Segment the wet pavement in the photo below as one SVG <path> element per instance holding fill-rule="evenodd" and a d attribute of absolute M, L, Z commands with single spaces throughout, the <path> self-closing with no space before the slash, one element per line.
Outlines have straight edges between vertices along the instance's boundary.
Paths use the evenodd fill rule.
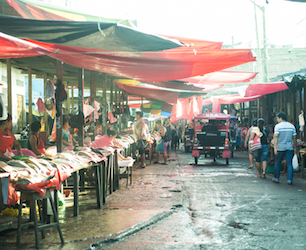
<path fill-rule="evenodd" d="M 95 192 L 81 193 L 80 217 L 73 217 L 72 205 L 72 197 L 68 198 L 66 207 L 60 210 L 60 220 L 66 244 L 62 247 L 56 229 L 49 229 L 45 240 L 40 239 L 41 249 L 140 249 L 306 249 L 306 239 L 304 235 L 306 228 L 305 218 L 306 214 L 306 180 L 301 179 L 300 173 L 295 173 L 293 186 L 288 186 L 284 175 L 282 175 L 280 183 L 276 184 L 271 181 L 272 174 L 268 174 L 266 179 L 257 178 L 257 169 L 248 169 L 248 162 L 247 155 L 242 152 L 236 152 L 234 157 L 227 166 L 224 159 L 219 159 L 215 162 L 209 158 L 201 158 L 198 166 L 190 165 L 194 161 L 190 154 L 179 151 L 171 154 L 170 160 L 167 166 L 153 164 L 143 169 L 133 169 L 133 186 L 126 187 L 125 180 L 121 180 L 120 189 L 108 197 L 103 209 L 96 209 Z M 16 249 L 16 230 L 0 235 L 0 249 Z M 20 249 L 35 249 L 33 229 L 25 229 L 22 235 Z"/>

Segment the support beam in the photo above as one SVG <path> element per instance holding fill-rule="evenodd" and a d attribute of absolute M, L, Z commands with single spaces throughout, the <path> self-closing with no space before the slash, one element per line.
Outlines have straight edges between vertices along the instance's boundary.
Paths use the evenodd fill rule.
<path fill-rule="evenodd" d="M 115 104 L 116 108 L 118 105 L 117 100 L 118 102 L 118 87 L 119 86 L 115 85 Z"/>
<path fill-rule="evenodd" d="M 28 117 L 28 124 L 31 124 L 32 122 L 32 72 L 31 68 L 28 68 L 28 110 L 29 108 Z"/>
<path fill-rule="evenodd" d="M 252 103 L 253 102 L 249 101 L 249 123 L 251 126 L 252 118 Z"/>
<path fill-rule="evenodd" d="M 75 113 L 74 104 L 74 88 L 71 88 L 71 112 L 74 116 Z"/>
<path fill-rule="evenodd" d="M 293 109 L 293 125 L 296 126 L 297 122 L 297 114 L 296 99 L 296 91 L 295 93 L 291 93 L 292 97 Z"/>
<path fill-rule="evenodd" d="M 12 85 L 11 68 L 11 59 L 7 59 L 7 92 L 8 108 L 8 113 L 13 116 L 12 99 Z"/>
<path fill-rule="evenodd" d="M 96 96 L 96 72 L 92 71 L 90 71 L 90 99 L 92 107 L 95 108 L 94 103 Z M 95 123 L 95 119 L 94 114 L 95 112 L 93 110 L 92 114 L 93 122 L 91 123 L 92 141 L 96 140 L 95 139 L 96 134 Z"/>
<path fill-rule="evenodd" d="M 301 90 L 297 93 L 299 93 L 299 108 L 298 115 L 299 115 L 301 110 L 303 110 L 303 106 L 302 95 L 303 90 Z"/>
<path fill-rule="evenodd" d="M 282 91 L 280 92 L 279 93 L 280 106 L 278 112 L 283 111 L 283 91 Z"/>
<path fill-rule="evenodd" d="M 306 106 L 306 88 L 304 84 L 303 93 L 303 104 L 304 116 L 305 118 Z M 305 128 L 304 126 L 304 134 L 303 132 L 304 137 L 304 141 L 306 141 L 306 137 Z"/>
<path fill-rule="evenodd" d="M 64 82 L 63 83 L 67 92 L 67 98 L 65 102 L 65 110 L 64 115 L 68 115 L 69 113 L 69 107 L 68 105 L 70 101 L 69 99 L 70 99 L 68 88 L 68 84 L 66 81 Z"/>
<path fill-rule="evenodd" d="M 59 102 L 58 97 L 57 95 L 56 97 L 55 103 L 56 107 L 56 141 L 57 151 L 58 153 L 62 152 L 62 132 L 63 122 L 62 107 L 62 103 Z M 58 80 L 57 83 L 61 82 L 62 84 L 63 80 L 63 64 L 62 62 L 57 60 L 56 63 L 56 75 Z"/>
<path fill-rule="evenodd" d="M 102 106 L 102 134 L 105 135 L 107 131 L 106 129 L 107 123 L 107 80 L 108 82 L 107 74 L 105 74 L 104 78 L 103 89 Z"/>
<path fill-rule="evenodd" d="M 49 135 L 49 131 L 48 133 L 49 130 L 48 125 L 49 125 L 48 120 L 48 115 L 47 110 L 45 110 L 44 114 L 44 118 L 45 132 L 46 130 L 48 135 Z M 47 78 L 47 74 L 44 74 L 44 103 L 46 103 L 46 94 Z"/>
<path fill-rule="evenodd" d="M 84 75 L 84 69 L 79 68 L 78 73 L 78 108 L 79 114 L 83 114 L 84 112 Z M 84 146 L 84 127 L 83 125 L 78 128 L 79 129 L 78 133 L 79 139 L 79 144 L 80 146 Z"/>
<path fill-rule="evenodd" d="M 258 98 L 257 101 L 257 118 L 261 117 L 260 116 L 260 99 L 262 98 Z"/>
<path fill-rule="evenodd" d="M 240 120 L 243 121 L 243 112 L 242 103 L 240 103 Z"/>
<path fill-rule="evenodd" d="M 111 105 L 110 108 L 112 112 L 113 106 L 114 99 L 112 98 L 114 98 L 113 93 L 114 84 L 112 80 L 110 83 L 110 101 Z"/>

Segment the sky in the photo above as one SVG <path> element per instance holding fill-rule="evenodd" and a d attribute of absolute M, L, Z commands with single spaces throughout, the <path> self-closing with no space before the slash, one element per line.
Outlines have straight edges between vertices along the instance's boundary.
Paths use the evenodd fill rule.
<path fill-rule="evenodd" d="M 179 36 L 221 42 L 230 46 L 234 43 L 236 48 L 255 48 L 257 45 L 254 10 L 254 4 L 249 0 L 153 0 L 55 0 L 44 0 L 54 4 L 59 3 L 63 4 L 67 1 L 71 8 L 78 11 L 109 18 L 113 18 L 137 20 L 138 26 L 140 30 L 152 33 Z M 270 0 L 268 5 L 265 0 L 253 0 L 259 5 L 265 7 L 266 36 L 268 45 L 272 44 L 277 46 L 288 45 L 299 48 L 306 47 L 306 3 L 300 3 L 283 0 Z M 256 8 L 258 24 L 259 42 L 261 48 L 263 43 L 263 12 L 258 8 Z"/>

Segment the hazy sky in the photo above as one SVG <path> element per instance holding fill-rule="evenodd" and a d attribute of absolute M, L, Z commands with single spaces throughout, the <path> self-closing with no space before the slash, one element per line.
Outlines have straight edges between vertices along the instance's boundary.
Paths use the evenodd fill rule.
<path fill-rule="evenodd" d="M 154 33 L 165 34 L 216 41 L 220 41 L 226 44 L 232 44 L 232 36 L 235 43 L 243 42 L 242 47 L 256 47 L 256 39 L 254 11 L 254 4 L 249 0 L 85 0 L 69 0 L 72 7 L 77 10 L 95 15 L 112 18 L 129 19 L 136 19 L 141 30 Z M 296 47 L 305 47 L 306 42 L 306 3 L 299 3 L 282 0 L 269 0 L 269 4 L 266 4 L 266 0 L 255 0 L 257 4 L 265 7 L 266 11 L 266 31 L 268 44 L 287 45 L 292 44 Z M 262 11 L 257 8 L 258 27 L 261 44 L 263 39 L 262 32 L 263 28 L 262 19 L 263 21 Z M 49 0 L 49 2 L 53 2 L 59 1 L 63 2 L 65 0 Z"/>

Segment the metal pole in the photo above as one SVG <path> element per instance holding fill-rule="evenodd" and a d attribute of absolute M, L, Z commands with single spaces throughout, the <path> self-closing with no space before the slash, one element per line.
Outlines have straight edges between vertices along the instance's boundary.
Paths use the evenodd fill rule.
<path fill-rule="evenodd" d="M 102 134 L 105 135 L 107 131 L 106 129 L 107 123 L 107 74 L 105 74 L 104 78 L 103 91 L 102 106 L 103 104 L 102 111 Z"/>
<path fill-rule="evenodd" d="M 8 89 L 7 93 L 8 97 L 7 95 L 8 101 L 8 113 L 13 116 L 12 111 L 12 86 L 11 69 L 11 59 L 7 59 L 7 91 Z"/>
<path fill-rule="evenodd" d="M 49 135 L 48 130 L 49 130 L 48 125 L 49 125 L 48 120 L 48 114 L 46 110 L 45 110 L 44 114 L 44 118 L 45 132 L 46 130 Z M 44 103 L 46 103 L 46 94 L 47 78 L 47 74 L 44 74 Z"/>
<path fill-rule="evenodd" d="M 78 70 L 78 108 L 79 114 L 83 114 L 84 112 L 84 75 L 84 69 L 80 68 Z M 84 146 L 84 125 L 83 125 L 79 127 L 78 135 L 79 137 L 79 144 L 80 146 Z"/>
<path fill-rule="evenodd" d="M 90 88 L 91 104 L 93 108 L 95 108 L 94 104 L 96 96 L 96 72 L 90 71 Z M 92 114 L 93 122 L 91 124 L 91 130 L 93 134 L 92 137 L 92 141 L 96 140 L 95 139 L 96 133 L 95 124 L 95 120 L 94 113 L 95 113 L 93 110 Z"/>
<path fill-rule="evenodd" d="M 263 72 L 264 80 L 265 83 L 269 82 L 267 61 L 267 56 L 266 49 L 267 51 L 266 44 L 266 31 L 265 14 L 265 8 L 263 5 L 260 9 L 262 10 L 263 20 L 263 53 L 262 57 L 263 65 L 262 63 L 263 68 Z"/>
<path fill-rule="evenodd" d="M 32 122 L 32 72 L 31 68 L 28 68 L 28 110 L 29 108 L 28 117 L 28 124 L 31 124 Z"/>
<path fill-rule="evenodd" d="M 57 94 L 55 103 L 56 105 L 56 139 L 57 151 L 58 153 L 62 152 L 62 130 L 63 124 L 62 107 L 62 103 L 59 102 L 59 97 Z M 56 73 L 58 81 L 56 82 L 62 82 L 63 80 L 63 64 L 62 62 L 57 60 L 56 63 Z"/>
<path fill-rule="evenodd" d="M 72 86 L 71 91 L 71 112 L 73 116 L 74 114 L 74 86 Z"/>

